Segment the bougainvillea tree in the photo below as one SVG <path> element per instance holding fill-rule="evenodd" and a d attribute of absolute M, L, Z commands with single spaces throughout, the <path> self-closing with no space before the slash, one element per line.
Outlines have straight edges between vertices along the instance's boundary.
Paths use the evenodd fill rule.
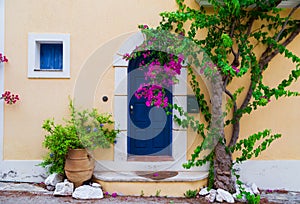
<path fill-rule="evenodd" d="M 300 20 L 296 18 L 300 4 L 284 12 L 277 6 L 283 1 L 279 0 L 262 1 L 258 0 L 209 0 L 210 8 L 204 7 L 201 0 L 196 1 L 200 7 L 196 8 L 189 7 L 183 0 L 176 0 L 179 7 L 177 11 L 160 13 L 162 20 L 157 28 L 150 28 L 146 25 L 140 26 L 147 39 L 137 50 L 144 50 L 124 57 L 128 59 L 143 55 L 150 55 L 149 50 L 160 50 L 154 54 L 156 59 L 147 64 L 149 68 L 144 77 L 150 79 L 150 83 L 141 85 L 136 93 L 136 97 L 144 97 L 148 106 L 153 105 L 166 108 L 168 103 L 164 89 L 178 82 L 182 62 L 185 58 L 190 76 L 190 84 L 196 96 L 201 113 L 206 120 L 206 124 L 197 121 L 186 113 L 177 105 L 168 104 L 170 108 L 177 111 L 178 115 L 174 115 L 175 120 L 180 126 L 193 128 L 204 140 L 195 150 L 191 158 L 183 167 L 188 168 L 202 165 L 210 160 L 210 173 L 209 186 L 217 188 L 221 188 L 232 192 L 236 191 L 232 177 L 232 169 L 233 165 L 232 154 L 235 150 L 242 152 L 235 162 L 240 162 L 257 156 L 273 141 L 281 136 L 280 134 L 273 134 L 267 129 L 252 135 L 245 139 L 239 141 L 240 121 L 245 114 L 249 114 L 260 106 L 267 106 L 271 100 L 282 97 L 299 96 L 298 92 L 288 90 L 289 86 L 300 77 L 300 58 L 286 47 L 298 36 L 300 29 Z M 289 67 L 290 74 L 275 87 L 265 85 L 263 79 L 266 69 L 271 68 L 269 64 L 278 54 L 291 60 L 293 67 Z M 196 73 L 204 74 L 210 81 L 211 87 L 210 97 L 211 105 L 206 101 Z M 243 86 L 232 92 L 227 88 L 234 78 L 243 77 L 246 73 L 250 74 L 250 82 L 248 87 Z M 233 129 L 229 141 L 225 140 L 224 126 L 232 125 Z M 227 95 L 226 105 L 227 111 L 222 110 L 223 94 Z M 200 154 L 208 148 L 208 143 L 213 144 L 213 149 L 206 154 Z M 239 106 L 237 100 L 241 92 L 245 92 L 245 97 L 241 98 L 242 102 Z M 164 31 L 176 34 L 177 40 L 173 41 L 173 35 L 164 36 Z M 225 120 L 224 113 L 229 119 Z M 205 138 L 212 138 L 211 142 Z M 254 145 L 259 140 L 260 144 Z"/>

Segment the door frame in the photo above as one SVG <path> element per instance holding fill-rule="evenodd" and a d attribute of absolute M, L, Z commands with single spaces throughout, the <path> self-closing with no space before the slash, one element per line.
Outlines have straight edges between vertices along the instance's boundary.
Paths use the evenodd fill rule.
<path fill-rule="evenodd" d="M 145 37 L 141 32 L 137 32 L 129 37 L 120 47 L 114 56 L 113 65 L 115 76 L 114 109 L 114 114 L 115 124 L 121 131 L 117 139 L 117 142 L 114 147 L 114 162 L 101 162 L 109 169 L 113 169 L 116 171 L 138 171 L 160 170 L 162 169 L 178 171 L 187 171 L 181 165 L 187 161 L 187 129 L 181 127 L 172 121 L 172 160 L 158 162 L 158 161 L 149 162 L 133 161 L 128 161 L 127 144 L 127 120 L 128 116 L 127 105 L 127 97 L 128 93 L 127 86 L 127 73 L 128 61 L 124 60 L 122 56 L 126 53 L 132 53 L 136 46 L 140 45 L 144 41 Z M 181 106 L 186 110 L 187 104 L 186 105 L 187 97 L 187 71 L 184 67 L 179 77 L 179 83 L 173 86 L 173 102 Z"/>

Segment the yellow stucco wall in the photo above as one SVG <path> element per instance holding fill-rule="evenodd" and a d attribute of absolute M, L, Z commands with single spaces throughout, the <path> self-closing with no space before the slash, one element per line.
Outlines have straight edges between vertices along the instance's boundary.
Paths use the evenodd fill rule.
<path fill-rule="evenodd" d="M 45 152 L 41 145 L 44 133 L 41 128 L 43 120 L 50 117 L 54 117 L 58 122 L 62 122 L 61 118 L 68 116 L 68 97 L 73 95 L 74 87 L 80 68 L 91 54 L 100 46 L 104 43 L 116 37 L 125 33 L 138 31 L 137 25 L 146 23 L 150 26 L 157 25 L 160 19 L 159 13 L 165 10 L 176 9 L 176 3 L 170 0 L 166 1 L 154 0 L 150 1 L 136 0 L 109 1 L 89 0 L 88 2 L 84 0 L 60 0 L 56 1 L 48 0 L 10 0 L 5 2 L 5 53 L 10 62 L 5 65 L 5 88 L 19 94 L 21 98 L 20 102 L 14 106 L 5 106 L 4 137 L 4 160 L 30 160 L 41 159 Z M 71 79 L 27 79 L 27 40 L 29 32 L 36 33 L 70 33 L 71 45 Z M 94 100 L 100 102 L 100 96 Z M 113 83 L 108 86 L 112 87 Z"/>
<path fill-rule="evenodd" d="M 157 25 L 160 19 L 158 14 L 163 11 L 176 9 L 175 0 L 153 0 L 149 1 L 141 0 L 125 0 L 119 1 L 91 0 L 87 1 L 83 0 L 6 0 L 5 5 L 5 54 L 10 60 L 5 66 L 5 88 L 21 95 L 21 101 L 12 106 L 5 105 L 4 138 L 4 160 L 32 160 L 41 159 L 45 151 L 41 145 L 44 138 L 44 133 L 41 128 L 43 120 L 53 116 L 57 122 L 62 122 L 61 118 L 68 116 L 68 97 L 73 96 L 75 83 L 81 68 L 90 55 L 101 45 L 122 34 L 138 30 L 136 25 L 140 24 Z M 298 142 L 300 111 L 300 98 L 273 100 L 268 107 L 260 108 L 251 115 L 243 117 L 241 127 L 241 135 L 246 136 L 267 128 L 272 129 L 274 133 L 282 133 L 284 137 L 277 141 L 265 152 L 261 155 L 260 159 L 276 160 L 281 159 L 300 159 L 300 150 L 297 146 Z M 27 79 L 28 46 L 27 39 L 30 32 L 35 33 L 69 33 L 71 37 L 71 79 Z M 270 65 L 273 71 L 266 71 L 271 74 L 263 79 L 270 85 L 276 85 L 282 77 L 286 77 L 290 67 L 290 63 L 280 57 L 276 58 Z M 95 106 L 101 110 L 112 112 L 112 103 L 101 103 L 102 94 L 101 90 L 111 90 L 111 97 L 114 89 L 113 84 L 114 75 L 113 68 L 105 74 L 107 80 L 99 83 L 95 95 Z M 197 144 L 197 137 L 190 132 L 188 143 L 188 156 Z M 97 154 L 99 159 L 113 159 L 112 149 L 104 150 L 104 155 Z M 300 50 L 299 46 L 300 40 L 299 36 L 289 48 L 300 55 Z M 235 90 L 242 82 L 236 79 L 230 86 L 230 90 Z M 299 81 L 291 88 L 300 92 L 300 83 Z M 230 127 L 225 132 L 230 133 Z"/>

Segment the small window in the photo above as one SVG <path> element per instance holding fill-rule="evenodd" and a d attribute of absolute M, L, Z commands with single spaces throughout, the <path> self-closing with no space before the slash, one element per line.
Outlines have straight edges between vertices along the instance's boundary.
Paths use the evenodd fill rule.
<path fill-rule="evenodd" d="M 28 78 L 70 78 L 70 34 L 36 34 L 30 33 L 28 37 Z"/>
<path fill-rule="evenodd" d="M 63 52 L 63 46 L 60 42 L 60 44 L 50 44 L 46 43 L 40 45 L 40 69 L 50 70 L 53 69 L 58 70 L 62 70 Z"/>

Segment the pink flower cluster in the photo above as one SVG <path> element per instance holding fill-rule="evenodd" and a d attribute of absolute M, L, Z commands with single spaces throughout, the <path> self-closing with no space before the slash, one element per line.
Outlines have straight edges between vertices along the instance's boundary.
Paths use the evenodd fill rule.
<path fill-rule="evenodd" d="M 169 55 L 169 62 L 168 62 L 163 65 L 161 65 L 161 64 L 157 59 L 151 62 L 148 67 L 148 71 L 145 74 L 145 80 L 149 80 L 153 83 L 157 84 L 161 84 L 162 86 L 169 87 L 173 85 L 177 82 L 176 77 L 177 74 L 178 76 L 181 72 L 181 67 L 182 69 L 181 62 L 183 61 L 183 57 L 179 57 L 177 61 L 173 59 L 173 55 Z"/>
<path fill-rule="evenodd" d="M 145 98 L 146 100 L 145 104 L 149 107 L 153 105 L 157 107 L 161 107 L 166 108 L 168 105 L 168 99 L 165 95 L 164 89 L 161 86 L 157 85 L 145 84 L 141 84 L 137 91 L 135 93 L 136 98 L 138 99 Z"/>
<path fill-rule="evenodd" d="M 167 98 L 163 87 L 170 87 L 179 81 L 177 80 L 176 75 L 180 75 L 182 66 L 181 63 L 183 60 L 183 55 L 179 55 L 178 60 L 174 60 L 174 55 L 170 54 L 167 62 L 162 65 L 157 58 L 148 65 L 148 69 L 145 73 L 145 80 L 149 80 L 151 82 L 147 84 L 141 84 L 139 88 L 136 92 L 135 95 L 138 99 L 142 98 L 146 98 L 146 104 L 149 108 L 152 104 L 153 106 L 166 108 L 168 105 L 168 98 Z M 148 57 L 150 54 L 150 52 L 146 52 L 142 54 L 144 58 Z M 141 64 L 141 66 L 144 66 L 143 60 Z"/>
<path fill-rule="evenodd" d="M 8 62 L 8 58 L 7 60 L 6 56 L 2 55 L 2 53 L 0 53 L 0 63 L 3 63 Z"/>
<path fill-rule="evenodd" d="M 10 91 L 6 91 L 1 95 L 0 100 L 3 99 L 4 99 L 4 101 L 8 104 L 14 104 L 19 100 L 19 96 L 11 93 Z M 8 58 L 7 60 L 6 56 L 2 55 L 2 53 L 0 53 L 0 63 L 4 63 L 8 62 Z"/>
<path fill-rule="evenodd" d="M 165 88 L 170 87 L 178 82 L 177 75 L 180 75 L 182 66 L 181 64 L 185 57 L 181 54 L 175 57 L 173 54 L 169 54 L 166 56 L 157 56 L 156 59 L 151 61 L 150 63 L 146 63 L 147 59 L 145 58 L 151 57 L 152 53 L 150 50 L 152 50 L 152 45 L 157 41 L 156 37 L 152 37 L 146 41 L 142 44 L 140 46 L 136 47 L 136 51 L 131 54 L 126 53 L 123 57 L 123 59 L 130 60 L 141 56 L 145 60 L 141 60 L 140 65 L 139 63 L 140 69 L 145 69 L 145 79 L 148 83 L 141 84 L 137 91 L 136 90 L 135 96 L 139 99 L 143 98 L 146 99 L 146 104 L 148 107 L 153 106 L 166 108 L 168 105 L 168 99 L 166 95 Z M 149 29 L 148 25 L 140 25 L 139 28 L 142 29 Z"/>
<path fill-rule="evenodd" d="M 8 104 L 14 104 L 19 100 L 19 96 L 11 93 L 10 91 L 5 91 L 0 98 L 0 99 L 4 99 L 4 101 Z"/>

